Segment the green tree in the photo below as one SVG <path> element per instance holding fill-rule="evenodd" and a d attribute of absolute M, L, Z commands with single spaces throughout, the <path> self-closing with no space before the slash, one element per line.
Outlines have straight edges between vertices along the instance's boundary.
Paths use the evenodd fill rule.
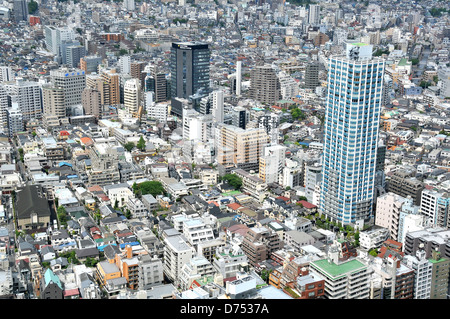
<path fill-rule="evenodd" d="M 69 217 L 67 213 L 65 208 L 63 206 L 59 206 L 57 209 L 57 215 L 60 225 L 62 225 L 66 226 L 69 219 Z"/>
<path fill-rule="evenodd" d="M 146 144 L 144 139 L 143 136 L 141 136 L 136 146 L 139 150 L 144 151 L 145 151 L 146 147 Z"/>
<path fill-rule="evenodd" d="M 24 150 L 21 148 L 19 148 L 18 151 L 20 157 L 20 161 L 22 161 L 23 163 L 24 159 Z"/>
<path fill-rule="evenodd" d="M 419 85 L 420 86 L 425 89 L 426 88 L 430 86 L 431 84 L 432 83 L 422 80 Z"/>
<path fill-rule="evenodd" d="M 75 250 L 73 250 L 68 252 L 62 253 L 60 254 L 60 258 L 61 257 L 67 258 L 67 261 L 70 263 L 78 265 L 82 263 L 76 258 L 76 254 Z"/>
<path fill-rule="evenodd" d="M 50 268 L 50 262 L 42 262 L 42 267 L 45 269 Z"/>
<path fill-rule="evenodd" d="M 131 152 L 131 151 L 135 146 L 136 145 L 132 142 L 126 142 L 128 143 L 124 144 L 124 148 L 129 152 Z"/>
<path fill-rule="evenodd" d="M 369 250 L 369 255 L 376 257 L 377 257 L 378 253 L 376 249 L 373 248 Z"/>
<path fill-rule="evenodd" d="M 291 113 L 292 117 L 296 120 L 298 119 L 303 120 L 307 117 L 306 116 L 302 110 L 296 107 L 292 109 L 291 108 Z"/>
<path fill-rule="evenodd" d="M 357 231 L 354 236 L 355 242 L 354 241 L 355 246 L 359 246 L 359 243 L 360 235 L 359 231 Z"/>
<path fill-rule="evenodd" d="M 419 64 L 420 61 L 418 60 L 420 59 L 414 58 L 412 60 L 411 58 L 412 65 L 416 65 Z"/>
<path fill-rule="evenodd" d="M 222 177 L 222 180 L 228 182 L 228 184 L 229 184 L 235 188 L 235 190 L 239 190 L 241 188 L 242 184 L 242 179 L 238 176 L 235 174 L 227 174 Z"/>
<path fill-rule="evenodd" d="M 95 267 L 97 265 L 98 261 L 97 259 L 89 257 L 87 257 L 85 262 L 83 263 L 87 266 L 85 267 Z"/>
<path fill-rule="evenodd" d="M 32 0 L 29 2 L 28 3 L 28 10 L 29 14 L 33 14 L 37 11 L 38 7 L 38 3 L 36 1 Z"/>
<path fill-rule="evenodd" d="M 142 195 L 150 194 L 156 197 L 157 195 L 161 195 L 165 194 L 165 190 L 161 182 L 157 181 L 147 181 L 137 184 L 135 188 L 134 188 L 136 193 L 137 192 L 141 194 Z"/>

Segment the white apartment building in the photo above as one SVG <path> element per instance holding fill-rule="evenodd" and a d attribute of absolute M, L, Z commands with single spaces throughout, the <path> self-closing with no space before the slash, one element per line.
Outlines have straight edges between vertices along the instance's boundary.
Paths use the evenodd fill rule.
<path fill-rule="evenodd" d="M 405 255 L 403 261 L 408 267 L 415 270 L 414 285 L 414 299 L 430 299 L 431 293 L 431 281 L 432 277 L 433 265 L 426 257 L 426 252 L 422 249 L 423 250 L 418 249 L 415 256 L 409 255 Z"/>
<path fill-rule="evenodd" d="M 212 115 L 203 115 L 193 109 L 183 109 L 183 140 L 198 140 L 203 142 L 207 142 L 211 137 L 211 133 Z"/>
<path fill-rule="evenodd" d="M 211 106 L 213 117 L 213 121 L 217 123 L 223 123 L 224 119 L 224 94 L 222 90 L 215 90 L 217 91 L 213 91 L 210 95 L 211 99 Z"/>
<path fill-rule="evenodd" d="M 44 27 L 44 32 L 46 49 L 58 56 L 60 55 L 60 46 L 62 42 L 67 41 L 71 41 L 75 40 L 75 31 L 68 27 L 57 27 L 49 25 Z"/>
<path fill-rule="evenodd" d="M 151 105 L 148 101 L 148 96 L 153 94 L 153 92 L 146 92 L 145 95 L 145 108 L 147 112 L 147 117 L 150 118 L 158 120 L 158 121 L 163 123 L 167 122 L 169 103 L 167 102 L 151 103 Z"/>
<path fill-rule="evenodd" d="M 367 299 L 369 296 L 369 280 L 370 276 L 367 265 L 357 259 L 349 259 L 339 263 L 339 249 L 337 245 L 331 245 L 328 252 L 328 258 L 312 261 L 310 263 L 310 271 L 313 275 L 317 275 L 325 278 L 325 297 L 328 299 Z"/>
<path fill-rule="evenodd" d="M 375 225 L 388 229 L 390 234 L 390 238 L 394 239 L 398 239 L 398 228 L 400 216 L 400 212 L 403 204 L 404 204 L 406 199 L 399 195 L 389 192 L 378 197 L 377 202 L 375 218 Z"/>
<path fill-rule="evenodd" d="M 117 201 L 117 206 L 120 208 L 126 206 L 129 199 L 130 198 L 134 197 L 134 195 L 131 189 L 126 186 L 121 186 L 119 187 L 108 188 L 106 192 L 106 193 L 109 198 L 112 205 L 113 207 Z"/>
<path fill-rule="evenodd" d="M 288 187 L 292 188 L 300 185 L 300 180 L 302 173 L 302 168 L 300 164 L 296 161 L 290 160 L 291 159 L 286 159 L 286 165 L 283 170 L 283 173 L 281 185 L 284 187 Z"/>
<path fill-rule="evenodd" d="M 127 209 L 129 209 L 133 216 L 138 218 L 141 217 L 145 217 L 148 215 L 148 211 L 146 207 L 142 201 L 140 199 L 133 196 L 134 197 L 128 197 L 128 200 L 126 204 Z"/>
<path fill-rule="evenodd" d="M 218 177 L 219 175 L 217 171 L 212 169 L 202 169 L 199 174 L 199 177 L 204 185 L 216 185 L 218 182 Z"/>
<path fill-rule="evenodd" d="M 266 196 L 268 187 L 264 180 L 255 175 L 252 175 L 246 171 L 242 169 L 236 169 L 232 172 L 242 179 L 242 188 L 241 186 L 242 191 L 247 193 L 251 196 L 256 199 L 260 202 L 262 202 Z"/>
<path fill-rule="evenodd" d="M 184 264 L 188 263 L 194 255 L 195 251 L 192 247 L 187 244 L 185 240 L 180 236 L 171 236 L 165 238 L 164 243 L 164 262 L 163 267 L 165 275 L 173 281 L 177 282 L 182 268 Z"/>
<path fill-rule="evenodd" d="M 120 73 L 125 74 L 130 74 L 131 70 L 131 57 L 129 56 L 122 56 L 119 58 L 118 65 Z"/>
<path fill-rule="evenodd" d="M 141 101 L 140 102 L 141 94 L 141 90 L 140 83 L 139 79 L 134 78 L 126 81 L 124 87 L 124 104 L 125 108 L 129 114 L 130 114 L 134 117 L 138 117 L 138 112 Z"/>
<path fill-rule="evenodd" d="M 259 166 L 259 176 L 266 184 L 273 183 L 279 183 L 279 181 L 282 177 L 283 171 L 285 164 L 286 153 L 287 147 L 280 145 L 271 145 L 269 146 L 265 146 L 263 150 L 263 154 L 260 159 Z"/>
<path fill-rule="evenodd" d="M 448 214 L 450 203 L 450 196 L 448 192 L 444 192 L 435 190 L 423 189 L 421 197 L 420 212 L 427 220 L 428 224 L 443 227 L 448 227 Z"/>
<path fill-rule="evenodd" d="M 322 169 L 321 165 L 317 163 L 317 164 L 305 167 L 305 176 L 304 180 L 305 186 L 305 194 L 308 202 L 313 203 L 314 199 L 316 199 L 316 201 L 320 200 L 320 196 L 319 198 L 314 198 L 315 192 L 318 184 L 320 187 L 320 185 L 322 178 Z"/>
<path fill-rule="evenodd" d="M 190 289 L 194 281 L 199 280 L 203 277 L 213 276 L 215 274 L 215 270 L 212 265 L 204 256 L 199 255 L 193 257 L 188 263 L 184 264 L 179 275 L 179 284 L 182 290 Z"/>
<path fill-rule="evenodd" d="M 236 276 L 242 266 L 248 264 L 247 257 L 238 244 L 234 244 L 232 245 L 228 245 L 217 249 L 215 257 L 213 261 L 213 265 L 216 271 L 222 275 L 224 279 Z"/>
<path fill-rule="evenodd" d="M 360 232 L 360 247 L 364 249 L 369 250 L 373 248 L 380 248 L 383 242 L 387 240 L 389 237 L 389 230 L 386 228 L 376 228 L 374 229 Z"/>
<path fill-rule="evenodd" d="M 14 81 L 15 77 L 11 67 L 7 66 L 0 66 L 0 82 L 3 82 Z"/>
<path fill-rule="evenodd" d="M 6 116 L 7 121 L 7 125 L 3 127 L 7 128 L 7 132 L 4 133 L 6 133 L 11 137 L 16 133 L 24 130 L 23 115 L 21 111 L 16 107 L 12 107 L 14 108 L 7 109 Z"/>
<path fill-rule="evenodd" d="M 139 289 L 143 290 L 147 289 L 152 286 L 164 284 L 163 263 L 161 259 L 156 257 L 152 257 L 148 254 L 144 254 L 137 257 L 139 261 Z"/>
<path fill-rule="evenodd" d="M 50 73 L 51 84 L 55 87 L 61 87 L 64 92 L 64 99 L 65 105 L 68 109 L 70 106 L 81 105 L 82 103 L 82 93 L 86 86 L 86 78 L 85 71 L 79 69 L 71 68 L 61 68 L 56 70 L 51 70 Z"/>
<path fill-rule="evenodd" d="M 213 233 L 213 229 L 211 227 L 207 226 L 205 222 L 199 217 L 195 218 L 186 219 L 183 223 L 183 233 L 186 238 L 191 245 L 195 247 L 200 243 L 207 241 L 213 240 L 215 238 Z"/>
<path fill-rule="evenodd" d="M 0 132 L 7 134 L 8 121 L 7 118 L 7 111 L 9 107 L 7 93 L 5 89 L 1 84 L 0 86 Z"/>
<path fill-rule="evenodd" d="M 37 82 L 26 81 L 21 78 L 16 78 L 15 82 L 4 82 L 4 86 L 8 94 L 11 98 L 12 104 L 16 103 L 17 109 L 21 112 L 24 121 L 32 119 L 38 119 L 42 118 L 42 107 L 41 88 Z"/>
<path fill-rule="evenodd" d="M 422 230 L 424 227 L 424 220 L 425 220 L 424 216 L 420 214 L 420 207 L 414 204 L 412 199 L 408 196 L 405 201 L 402 207 L 400 214 L 399 222 L 398 235 L 396 240 L 399 242 L 404 243 L 404 240 L 407 233 L 413 231 Z"/>

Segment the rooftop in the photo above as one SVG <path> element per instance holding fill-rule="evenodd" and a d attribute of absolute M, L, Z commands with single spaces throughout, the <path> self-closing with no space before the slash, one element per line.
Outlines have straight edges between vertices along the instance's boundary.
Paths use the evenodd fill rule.
<path fill-rule="evenodd" d="M 333 263 L 328 261 L 328 259 L 322 259 L 315 261 L 311 262 L 311 264 L 320 269 L 324 272 L 331 277 L 336 278 L 340 277 L 367 267 L 364 264 L 356 259 L 354 259 L 338 264 Z"/>

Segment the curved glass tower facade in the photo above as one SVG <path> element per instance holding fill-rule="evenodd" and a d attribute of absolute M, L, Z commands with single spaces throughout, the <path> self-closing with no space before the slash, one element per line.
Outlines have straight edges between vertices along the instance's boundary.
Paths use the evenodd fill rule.
<path fill-rule="evenodd" d="M 372 46 L 360 43 L 347 43 L 346 55 L 331 57 L 328 62 L 328 88 L 326 104 L 323 162 L 323 176 L 320 203 L 321 212 L 333 220 L 343 224 L 351 224 L 365 220 L 372 216 L 372 212 L 380 116 L 385 62 L 381 59 L 372 57 Z"/>

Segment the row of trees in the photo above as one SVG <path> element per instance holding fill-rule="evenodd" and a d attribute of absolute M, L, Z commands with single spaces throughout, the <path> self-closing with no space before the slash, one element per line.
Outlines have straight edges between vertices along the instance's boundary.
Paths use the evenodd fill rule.
<path fill-rule="evenodd" d="M 235 188 L 235 190 L 239 190 L 241 188 L 242 184 L 242 179 L 238 176 L 235 174 L 227 174 L 219 178 L 219 181 L 224 181 Z"/>
<path fill-rule="evenodd" d="M 141 136 L 137 144 L 136 144 L 133 142 L 128 142 L 123 145 L 125 149 L 129 152 L 131 152 L 135 147 L 139 149 L 141 151 L 145 151 L 146 149 L 146 144 L 144 138 Z"/>
<path fill-rule="evenodd" d="M 289 107 L 291 115 L 294 120 L 302 120 L 306 119 L 306 114 L 300 109 L 295 105 L 292 105 Z"/>
<path fill-rule="evenodd" d="M 161 182 L 157 181 L 145 181 L 147 182 L 138 183 L 140 184 L 134 183 L 132 186 L 133 192 L 139 197 L 143 195 L 150 194 L 155 197 L 158 195 L 163 195 L 165 194 L 165 190 Z"/>

